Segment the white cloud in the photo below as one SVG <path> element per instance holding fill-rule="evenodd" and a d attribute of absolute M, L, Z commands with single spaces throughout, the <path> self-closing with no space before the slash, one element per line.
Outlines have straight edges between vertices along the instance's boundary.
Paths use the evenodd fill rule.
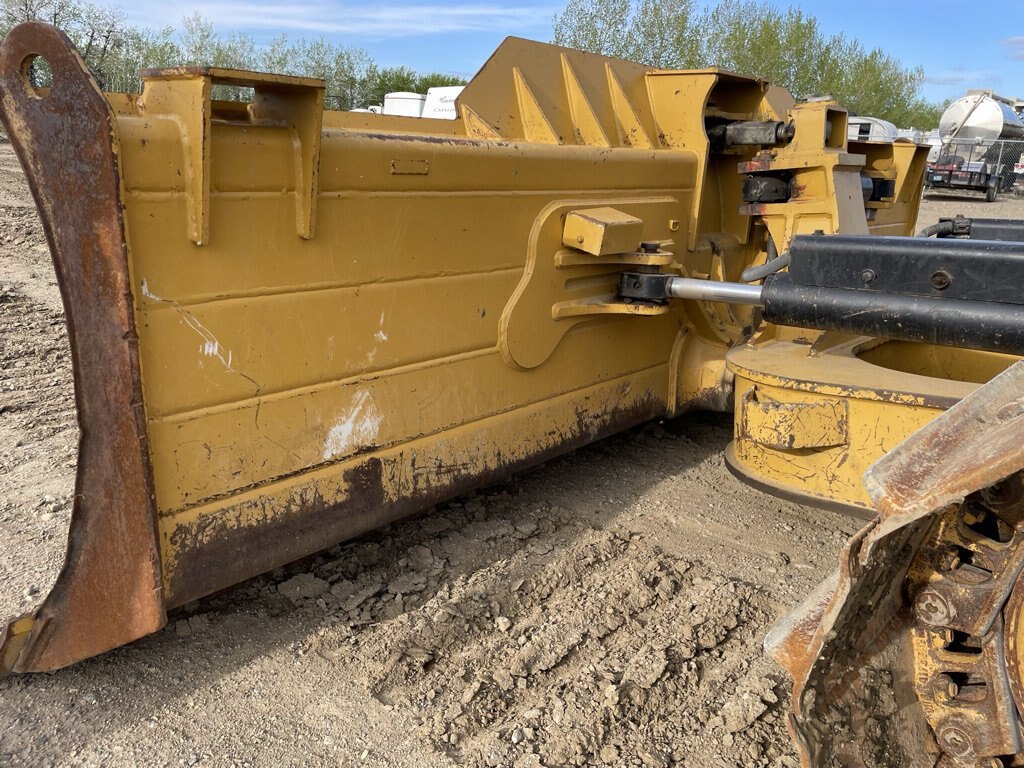
<path fill-rule="evenodd" d="M 550 25 L 554 12 L 551 5 L 504 6 L 498 3 L 474 2 L 445 5 L 387 2 L 351 5 L 327 0 L 292 3 L 255 0 L 228 0 L 203 3 L 198 8 L 194 2 L 171 2 L 163 3 L 140 3 L 126 11 L 130 23 L 149 26 L 179 25 L 183 17 L 197 10 L 220 30 L 236 29 L 298 32 L 310 34 L 343 34 L 382 38 L 419 36 L 438 33 L 492 31 L 507 32 Z"/>
<path fill-rule="evenodd" d="M 1024 60 L 1024 36 L 1015 36 L 999 41 L 1010 49 L 1010 58 L 1017 60 Z"/>
<path fill-rule="evenodd" d="M 931 85 L 946 86 L 988 87 L 1002 81 L 1002 77 L 998 72 L 982 70 L 966 70 L 955 68 L 949 70 L 926 72 L 925 82 Z"/>

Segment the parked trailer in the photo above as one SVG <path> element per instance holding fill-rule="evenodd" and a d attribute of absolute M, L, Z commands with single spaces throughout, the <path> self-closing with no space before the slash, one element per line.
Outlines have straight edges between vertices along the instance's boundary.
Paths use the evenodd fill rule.
<path fill-rule="evenodd" d="M 925 184 L 929 190 L 945 190 L 983 193 L 987 202 L 995 201 L 999 193 L 1011 190 L 1016 179 L 1014 164 L 1017 159 L 1006 156 L 1001 141 L 1024 138 L 1024 123 L 1008 103 L 988 94 L 971 94 L 953 102 L 941 116 L 939 130 L 942 140 L 942 147 L 937 158 L 929 163 Z"/>

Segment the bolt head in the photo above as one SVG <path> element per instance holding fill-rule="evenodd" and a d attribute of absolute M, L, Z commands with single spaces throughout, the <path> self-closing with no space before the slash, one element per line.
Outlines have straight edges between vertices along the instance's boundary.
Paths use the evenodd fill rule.
<path fill-rule="evenodd" d="M 942 729 L 938 735 L 938 740 L 941 748 L 953 757 L 962 757 L 973 751 L 973 746 L 967 733 L 959 728 L 953 726 Z"/>
<path fill-rule="evenodd" d="M 955 699 L 959 692 L 959 687 L 953 679 L 948 674 L 940 674 L 936 676 L 933 685 L 936 696 L 940 701 L 947 703 Z"/>
<path fill-rule="evenodd" d="M 950 546 L 941 553 L 939 560 L 939 568 L 946 572 L 957 570 L 961 564 L 961 560 L 959 552 L 956 547 Z"/>
<path fill-rule="evenodd" d="M 944 596 L 933 590 L 926 590 L 919 595 L 915 604 L 915 611 L 917 618 L 925 623 L 935 626 L 947 626 L 956 615 L 956 608 Z"/>

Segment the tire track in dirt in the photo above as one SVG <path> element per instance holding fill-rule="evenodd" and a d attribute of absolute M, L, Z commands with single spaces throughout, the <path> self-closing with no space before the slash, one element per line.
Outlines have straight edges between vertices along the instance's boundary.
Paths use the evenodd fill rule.
<path fill-rule="evenodd" d="M 609 765 L 638 757 L 649 765 L 695 758 L 683 743 L 680 722 L 684 712 L 706 726 L 720 706 L 721 684 L 742 666 L 718 667 L 712 676 L 701 674 L 709 661 L 721 655 L 737 659 L 757 654 L 758 630 L 770 616 L 757 589 L 714 573 L 704 565 L 671 557 L 642 535 L 625 531 L 579 530 L 576 540 L 550 558 L 551 546 L 537 542 L 527 544 L 501 562 L 452 581 L 450 588 L 393 622 L 375 623 L 349 664 L 364 670 L 374 694 L 390 703 L 411 708 L 430 706 L 420 730 L 435 746 L 460 763 L 495 765 L 586 765 L 596 758 Z M 529 519 L 514 526 L 516 532 L 535 530 Z M 500 533 L 493 540 L 501 551 L 510 549 Z M 764 686 L 768 703 L 776 703 L 771 683 Z"/>

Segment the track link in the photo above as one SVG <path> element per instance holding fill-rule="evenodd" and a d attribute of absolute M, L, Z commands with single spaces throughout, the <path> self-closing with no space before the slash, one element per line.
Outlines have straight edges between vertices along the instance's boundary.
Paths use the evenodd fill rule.
<path fill-rule="evenodd" d="M 1011 595 L 1024 589 L 1016 589 L 1024 562 L 1024 496 L 1021 473 L 969 496 L 963 503 L 950 507 L 937 521 L 910 568 L 907 581 L 909 603 L 913 606 L 912 645 L 914 657 L 914 689 L 944 757 L 941 763 L 966 768 L 996 768 L 1017 763 L 1024 750 L 1018 706 L 1011 681 L 1021 677 L 1021 661 L 1014 641 L 1022 599 L 1014 602 L 1015 611 L 1008 611 Z"/>

